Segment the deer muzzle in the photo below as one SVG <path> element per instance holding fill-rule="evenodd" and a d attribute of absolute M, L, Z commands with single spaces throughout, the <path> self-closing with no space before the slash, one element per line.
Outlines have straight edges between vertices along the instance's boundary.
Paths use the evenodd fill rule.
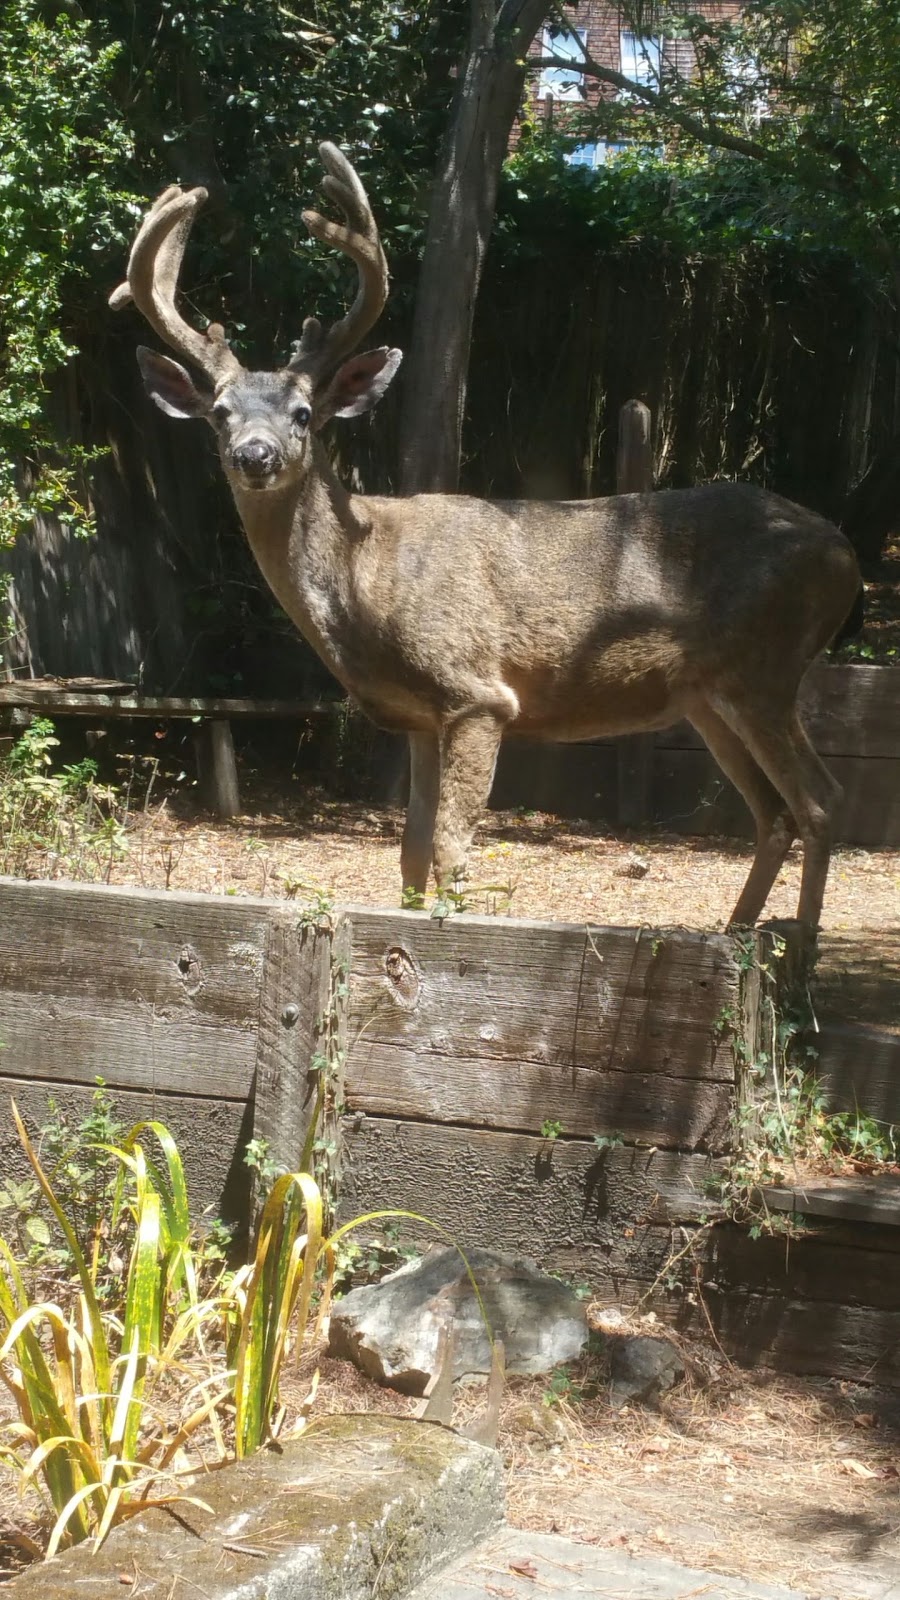
<path fill-rule="evenodd" d="M 260 438 L 251 438 L 236 445 L 232 453 L 232 464 L 234 469 L 250 481 L 261 481 L 272 476 L 282 466 L 282 456 L 273 442 Z"/>

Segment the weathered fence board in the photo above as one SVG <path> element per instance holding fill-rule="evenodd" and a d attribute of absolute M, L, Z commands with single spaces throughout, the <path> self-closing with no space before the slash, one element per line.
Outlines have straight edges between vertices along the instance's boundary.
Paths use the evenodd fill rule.
<path fill-rule="evenodd" d="M 463 1246 L 478 1244 L 519 1251 L 558 1270 L 571 1270 L 606 1281 L 609 1251 L 614 1241 L 652 1219 L 660 1223 L 695 1220 L 711 1206 L 705 1190 L 722 1165 L 710 1156 L 619 1146 L 600 1152 L 591 1141 L 554 1139 L 347 1114 L 343 1128 L 346 1156 L 342 1209 L 348 1216 L 376 1205 L 413 1210 L 444 1228 Z"/>
<path fill-rule="evenodd" d="M 4 1077 L 83 1082 L 99 1075 L 114 1087 L 155 1089 L 247 1100 L 255 1071 L 260 998 L 267 929 L 274 908 L 267 902 L 181 894 L 170 895 L 69 884 L 28 884 L 5 879 L 0 882 L 0 1039 L 4 1044 L 0 1065 Z"/>
<path fill-rule="evenodd" d="M 864 1108 L 867 1115 L 887 1124 L 900 1122 L 900 1034 L 866 1024 L 825 1022 L 813 1041 L 817 1052 L 815 1072 L 832 1108 L 848 1111 Z"/>
<path fill-rule="evenodd" d="M 325 1071 L 320 1053 L 332 1010 L 336 1048 L 343 1048 L 343 1011 L 335 992 L 337 975 L 348 973 L 350 962 L 350 923 L 344 916 L 320 926 L 297 927 L 296 916 L 280 915 L 270 921 L 266 952 L 265 980 L 261 996 L 253 1136 L 266 1140 L 270 1158 L 286 1170 L 296 1170 L 317 1109 L 321 1072 Z M 330 1090 L 337 1095 L 340 1085 L 333 1083 Z"/>
<path fill-rule="evenodd" d="M 539 1132 L 545 1121 L 559 1121 L 570 1135 L 614 1131 L 664 1147 L 723 1149 L 727 1143 L 735 1077 L 732 1050 L 718 1019 L 738 1008 L 738 976 L 731 938 L 677 930 L 590 928 L 468 917 L 439 922 L 411 913 L 384 915 L 355 909 L 346 1098 L 351 1108 L 422 1119 Z"/>
<path fill-rule="evenodd" d="M 845 792 L 836 820 L 836 837 L 843 842 L 877 846 L 900 845 L 900 672 L 897 668 L 819 665 L 810 673 L 802 695 L 803 717 L 814 744 Z M 501 809 L 523 805 L 569 817 L 598 817 L 623 826 L 636 826 L 636 818 L 622 813 L 618 770 L 622 741 L 603 740 L 574 745 L 545 745 L 510 738 L 502 747 L 491 803 Z M 647 821 L 687 834 L 729 834 L 750 838 L 753 828 L 747 807 L 687 722 L 652 735 L 641 746 L 646 762 Z"/>

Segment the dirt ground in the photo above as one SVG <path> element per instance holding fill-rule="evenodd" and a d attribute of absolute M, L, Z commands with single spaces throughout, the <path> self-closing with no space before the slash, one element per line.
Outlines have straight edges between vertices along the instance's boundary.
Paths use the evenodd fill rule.
<path fill-rule="evenodd" d="M 809 1594 L 868 1600 L 875 1580 L 900 1582 L 900 1400 L 859 1386 L 740 1372 L 720 1352 L 694 1341 L 686 1347 L 690 1379 L 657 1409 L 610 1410 L 602 1360 L 593 1356 L 571 1370 L 560 1391 L 541 1381 L 510 1380 L 498 1439 L 507 1463 L 509 1518 L 522 1527 L 567 1533 L 591 1542 L 666 1555 L 709 1570 L 782 1582 Z M 111 883 L 242 895 L 292 895 L 298 903 L 321 891 L 340 904 L 398 905 L 400 810 L 334 799 L 299 781 L 287 797 L 251 773 L 243 780 L 247 814 L 230 822 L 216 821 L 172 795 L 129 817 L 124 854 L 108 866 Z M 489 813 L 481 828 L 472 864 L 473 884 L 471 908 L 540 919 L 721 928 L 749 865 L 749 848 L 730 840 L 689 840 L 656 832 L 618 837 L 601 827 L 536 814 Z M 895 1027 L 900 1019 L 900 852 L 843 848 L 835 853 L 823 920 L 821 1008 Z M 325 1360 L 317 1404 L 321 1408 L 410 1410 L 411 1402 L 366 1383 L 353 1369 Z M 0 1582 L 10 1528 L 36 1525 L 16 1500 L 12 1474 L 0 1466 Z M 794 850 L 779 877 L 768 908 L 773 916 L 792 916 L 799 886 L 800 852 Z M 458 1402 L 459 1421 L 479 1408 L 479 1390 L 465 1390 Z M 36 876 L 63 876 L 62 862 L 35 862 Z"/>
<path fill-rule="evenodd" d="M 299 782 L 277 792 L 252 772 L 244 781 L 245 815 L 226 822 L 197 811 L 187 799 L 171 796 L 130 817 L 125 855 L 111 863 L 110 882 L 135 886 L 244 895 L 294 896 L 300 902 L 322 892 L 338 905 L 399 906 L 399 845 L 404 813 L 398 808 L 331 799 L 318 787 Z M 479 829 L 471 863 L 471 910 L 543 920 L 661 926 L 723 927 L 750 865 L 750 846 L 728 838 L 690 839 L 656 830 L 639 835 L 616 835 L 600 824 L 562 820 L 542 813 L 489 812 Z M 818 994 L 823 1013 L 900 1029 L 900 850 L 836 849 L 823 914 Z M 767 910 L 772 918 L 795 915 L 803 854 L 795 847 L 776 881 Z M 57 875 L 59 865 L 35 863 L 39 875 Z"/>
<path fill-rule="evenodd" d="M 680 1343 L 688 1368 L 688 1379 L 654 1408 L 610 1409 L 605 1361 L 595 1354 L 568 1369 L 568 1387 L 540 1379 L 509 1379 L 498 1440 L 507 1468 L 507 1514 L 521 1528 L 553 1532 L 642 1554 L 661 1555 L 710 1571 L 789 1585 L 810 1596 L 862 1600 L 878 1585 L 900 1584 L 900 1400 L 857 1385 L 743 1372 L 713 1347 L 696 1340 Z M 385 1410 L 410 1414 L 416 1403 L 370 1384 L 348 1364 L 325 1359 L 316 1406 L 326 1410 Z M 458 1390 L 453 1421 L 462 1426 L 483 1409 L 484 1390 L 468 1385 Z M 651 1317 L 640 1324 L 646 1332 L 660 1332 Z"/>

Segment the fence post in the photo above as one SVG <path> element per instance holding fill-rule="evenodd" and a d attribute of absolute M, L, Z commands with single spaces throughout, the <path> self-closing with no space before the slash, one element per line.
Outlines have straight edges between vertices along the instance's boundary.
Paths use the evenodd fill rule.
<path fill-rule="evenodd" d="M 296 911 L 278 909 L 269 921 L 261 992 L 253 1130 L 255 1138 L 266 1139 L 268 1157 L 284 1171 L 296 1171 L 320 1104 L 320 1089 L 323 1093 L 325 1114 L 341 1101 L 347 980 L 350 956 L 350 920 L 345 916 L 323 917 L 318 924 L 300 924 Z"/>
<path fill-rule="evenodd" d="M 626 402 L 620 409 L 616 472 L 616 494 L 623 494 L 652 491 L 653 486 L 653 461 L 651 435 L 652 418 L 649 407 L 639 400 L 632 399 Z"/>
<path fill-rule="evenodd" d="M 654 750 L 653 736 L 646 734 L 622 735 L 617 746 L 617 815 L 619 827 L 642 827 L 650 821 L 652 812 L 652 785 Z M 625 403 L 620 409 L 616 472 L 616 494 L 647 492 L 653 489 L 652 420 L 649 406 L 633 398 Z"/>

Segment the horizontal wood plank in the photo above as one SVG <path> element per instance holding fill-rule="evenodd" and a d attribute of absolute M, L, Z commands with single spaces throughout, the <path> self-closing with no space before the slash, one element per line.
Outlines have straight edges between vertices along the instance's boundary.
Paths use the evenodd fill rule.
<path fill-rule="evenodd" d="M 28 883 L 4 879 L 0 883 L 0 1038 L 3 1042 L 2 1070 L 13 1077 L 92 1082 L 99 1075 L 120 1086 L 215 1094 L 245 1100 L 252 1085 L 267 926 L 273 916 L 291 914 L 268 902 L 199 895 L 172 895 L 80 885 Z"/>
<path fill-rule="evenodd" d="M 370 1042 L 364 1034 L 350 1055 L 345 1093 L 348 1110 L 538 1134 L 546 1122 L 558 1122 L 567 1135 L 588 1137 L 618 1133 L 625 1139 L 668 1149 L 723 1150 L 729 1148 L 734 1100 L 732 1084 L 632 1071 L 606 1071 L 536 1063 L 455 1056 Z"/>
<path fill-rule="evenodd" d="M 233 697 L 179 697 L 78 691 L 17 680 L 0 685 L 0 712 L 5 708 L 31 710 L 63 716 L 97 715 L 103 719 L 121 717 L 155 717 L 161 719 L 188 719 L 196 717 L 222 718 L 297 719 L 327 717 L 345 702 L 316 700 L 249 699 Z"/>
<path fill-rule="evenodd" d="M 140 1120 L 159 1119 L 175 1136 L 184 1165 L 191 1213 L 195 1219 L 220 1217 L 246 1231 L 249 1217 L 250 1173 L 243 1160 L 245 1146 L 252 1133 L 251 1108 L 241 1103 L 200 1096 L 172 1096 L 162 1093 L 135 1092 L 118 1088 L 110 1090 L 114 1116 L 128 1129 Z M 32 1136 L 39 1142 L 40 1129 L 51 1116 L 49 1101 L 76 1127 L 91 1111 L 93 1089 L 82 1085 L 29 1083 L 0 1076 L 0 1175 L 27 1178 L 31 1171 L 18 1140 L 10 1112 L 10 1101 L 13 1097 Z M 155 1140 L 147 1134 L 146 1147 L 151 1159 L 155 1154 Z"/>
<path fill-rule="evenodd" d="M 829 1176 L 765 1187 L 761 1192 L 768 1209 L 815 1218 L 823 1217 L 865 1223 L 876 1223 L 884 1227 L 900 1227 L 900 1179 L 890 1174 L 882 1174 L 871 1178 L 860 1176 Z"/>
<path fill-rule="evenodd" d="M 397 1207 L 414 1211 L 446 1229 L 457 1243 L 521 1251 L 548 1266 L 566 1259 L 582 1270 L 600 1270 L 615 1242 L 642 1225 L 695 1220 L 710 1210 L 707 1186 L 721 1172 L 722 1163 L 704 1155 L 616 1147 L 600 1153 L 591 1141 L 557 1140 L 348 1114 L 342 1125 L 346 1154 L 341 1212 L 345 1219 L 370 1209 Z"/>
<path fill-rule="evenodd" d="M 854 1112 L 858 1108 L 866 1115 L 886 1124 L 900 1123 L 900 1033 L 866 1024 L 825 1021 L 811 1041 L 817 1052 L 814 1070 L 831 1109 Z"/>
<path fill-rule="evenodd" d="M 733 1052 L 719 1025 L 723 1010 L 736 1007 L 738 980 L 731 939 L 725 934 L 699 934 L 684 930 L 600 928 L 464 916 L 439 922 L 420 913 L 385 914 L 352 907 L 353 943 L 348 1084 L 353 1089 L 373 1045 L 393 1046 L 417 1056 L 628 1073 L 733 1083 Z"/>

